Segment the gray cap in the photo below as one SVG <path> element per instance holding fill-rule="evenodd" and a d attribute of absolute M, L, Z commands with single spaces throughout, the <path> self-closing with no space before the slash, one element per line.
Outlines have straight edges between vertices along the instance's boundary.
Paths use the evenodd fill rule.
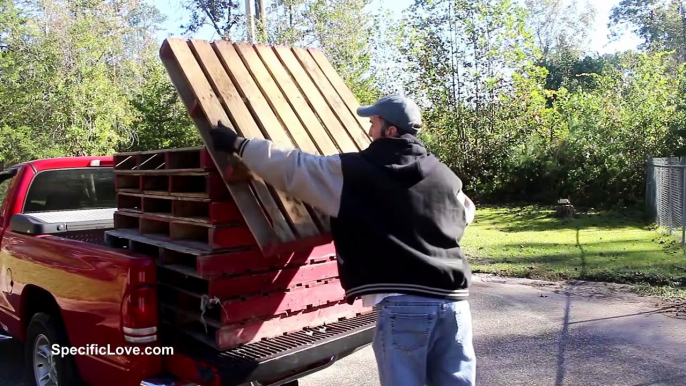
<path fill-rule="evenodd" d="M 400 131 L 416 135 L 422 127 L 421 112 L 415 101 L 400 95 L 391 95 L 380 99 L 375 104 L 368 106 L 362 106 L 357 109 L 357 114 L 362 117 L 379 116 L 392 125 L 397 127 Z"/>

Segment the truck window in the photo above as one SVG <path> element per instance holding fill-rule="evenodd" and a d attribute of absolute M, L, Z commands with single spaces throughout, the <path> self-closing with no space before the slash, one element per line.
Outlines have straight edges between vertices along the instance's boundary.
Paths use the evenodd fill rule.
<path fill-rule="evenodd" d="M 44 171 L 37 174 L 30 186 L 24 206 L 24 213 L 71 210 L 110 208 L 116 208 L 116 196 L 114 182 L 114 174 L 112 168 L 85 168 L 81 169 L 69 169 Z"/>

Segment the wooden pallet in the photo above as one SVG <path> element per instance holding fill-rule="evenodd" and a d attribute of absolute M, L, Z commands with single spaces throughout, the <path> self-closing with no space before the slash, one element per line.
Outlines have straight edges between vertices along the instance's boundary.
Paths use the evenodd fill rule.
<path fill-rule="evenodd" d="M 332 245 L 320 246 L 307 252 L 298 252 L 277 256 L 265 256 L 255 248 L 230 251 L 222 254 L 213 254 L 194 249 L 174 241 L 163 241 L 156 235 L 141 235 L 138 231 L 123 229 L 106 232 L 107 245 L 152 257 L 156 262 L 161 322 L 214 348 L 222 350 L 263 339 L 301 330 L 306 327 L 322 325 L 372 311 L 358 302 L 351 306 L 344 302 L 344 293 L 339 282 L 336 258 Z"/>
<path fill-rule="evenodd" d="M 277 47 L 220 41 L 214 42 L 168 38 L 161 47 L 160 56 L 170 77 L 186 106 L 205 144 L 210 145 L 209 131 L 215 128 L 220 122 L 247 138 L 268 138 L 280 147 L 296 147 L 313 154 L 329 155 L 343 152 L 358 151 L 367 147 L 371 141 L 365 129 L 366 124 L 356 116 L 357 101 L 322 53 L 312 49 Z M 274 254 L 300 247 L 306 247 L 327 242 L 329 233 L 328 220 L 323 214 L 275 189 L 257 177 L 249 181 L 231 180 L 232 168 L 237 163 L 224 155 L 210 150 L 209 155 L 214 161 L 256 242 L 262 253 Z M 136 185 L 130 176 L 121 176 L 120 186 L 140 186 L 143 182 Z"/>

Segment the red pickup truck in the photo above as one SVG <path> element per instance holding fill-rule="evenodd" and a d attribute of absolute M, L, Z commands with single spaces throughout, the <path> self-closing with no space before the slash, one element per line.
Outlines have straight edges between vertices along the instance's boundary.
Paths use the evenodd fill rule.
<path fill-rule="evenodd" d="M 116 198 L 112 157 L 76 157 L 32 161 L 16 165 L 0 172 L 0 332 L 24 342 L 27 380 L 31 386 L 89 384 L 98 386 L 179 385 L 296 385 L 298 378 L 321 369 L 369 344 L 373 336 L 374 314 L 367 314 L 328 325 L 324 328 L 313 328 L 220 351 L 207 347 L 188 337 L 167 331 L 159 320 L 155 263 L 151 257 L 107 246 L 104 239 L 105 232 L 112 229 Z M 140 356 L 124 350 L 144 350 L 157 347 L 158 352 Z M 58 355 L 57 350 L 82 350 L 76 355 Z M 172 349 L 173 353 L 158 350 Z"/>

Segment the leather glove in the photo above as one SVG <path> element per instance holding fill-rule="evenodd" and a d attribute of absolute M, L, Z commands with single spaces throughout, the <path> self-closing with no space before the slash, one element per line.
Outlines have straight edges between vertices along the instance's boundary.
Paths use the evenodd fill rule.
<path fill-rule="evenodd" d="M 220 122 L 217 123 L 217 128 L 210 130 L 210 136 L 212 140 L 212 144 L 215 150 L 223 152 L 232 153 L 237 152 L 236 143 L 237 143 L 238 135 L 234 131 L 229 128 L 225 126 Z"/>

